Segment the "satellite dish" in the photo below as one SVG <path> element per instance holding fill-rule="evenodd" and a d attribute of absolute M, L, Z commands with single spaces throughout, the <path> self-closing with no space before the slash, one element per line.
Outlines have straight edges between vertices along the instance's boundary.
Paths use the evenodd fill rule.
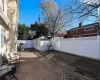
<path fill-rule="evenodd" d="M 91 6 L 98 7 L 100 6 L 100 0 L 80 0 L 80 2 L 87 4 Z"/>

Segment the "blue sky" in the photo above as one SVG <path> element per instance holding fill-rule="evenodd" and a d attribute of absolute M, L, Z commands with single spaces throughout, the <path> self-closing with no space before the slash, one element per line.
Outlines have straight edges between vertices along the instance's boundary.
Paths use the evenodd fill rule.
<path fill-rule="evenodd" d="M 41 9 L 39 7 L 39 3 L 43 0 L 20 0 L 20 4 L 19 2 L 20 6 L 20 23 L 22 23 L 23 25 L 23 23 L 29 26 L 31 25 L 29 24 L 31 24 L 38 20 L 38 18 L 41 13 Z M 65 1 L 59 0 L 54 0 L 58 3 L 60 3 L 64 5 L 68 3 L 68 1 L 71 1 L 69 0 L 63 0 Z"/>
<path fill-rule="evenodd" d="M 29 26 L 34 23 L 34 22 L 38 20 L 38 18 L 41 13 L 41 9 L 39 7 L 39 3 L 43 0 L 20 0 L 20 4 L 19 2 L 20 6 L 19 4 L 20 8 L 20 22 L 21 24 L 25 24 Z M 55 0 L 57 4 L 58 3 L 61 3 L 62 6 L 66 5 L 69 1 L 72 1 L 70 0 Z M 89 20 L 84 22 L 83 24 L 87 24 L 91 23 L 91 18 L 89 22 Z M 74 27 L 78 26 L 78 22 L 77 24 L 73 24 L 73 28 Z M 72 28 L 72 27 L 71 26 L 71 28 Z"/>
<path fill-rule="evenodd" d="M 25 23 L 23 24 L 29 25 L 35 22 L 35 20 L 36 22 L 40 13 L 41 13 L 41 9 L 39 8 L 39 4 L 40 0 L 20 0 L 20 4 L 19 2 L 20 6 L 20 23 Z"/>

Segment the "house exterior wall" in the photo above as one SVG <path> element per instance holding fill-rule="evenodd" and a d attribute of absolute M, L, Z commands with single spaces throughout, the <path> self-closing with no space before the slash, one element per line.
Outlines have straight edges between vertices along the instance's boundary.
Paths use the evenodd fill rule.
<path fill-rule="evenodd" d="M 5 43 L 6 47 L 5 45 L 5 51 L 10 52 L 13 48 L 15 50 L 16 45 L 14 44 L 17 42 L 14 42 L 18 40 L 15 40 L 17 36 L 16 35 L 17 25 L 18 21 L 17 23 L 18 19 L 18 12 L 19 14 L 18 7 L 18 0 L 0 0 L 0 29 L 2 31 L 1 29 L 4 29 L 4 36 L 6 40 L 5 39 L 6 42 Z M 0 50 L 3 50 L 1 46 L 0 48 Z M 0 40 L 0 46 L 2 43 L 2 41 L 1 42 Z M 0 32 L 0 35 L 1 35 L 2 35 L 2 32 Z M 0 36 L 1 40 L 2 40 L 2 38 L 3 37 Z"/>
<path fill-rule="evenodd" d="M 67 34 L 67 38 L 80 37 L 84 37 L 93 36 L 97 36 L 98 34 L 98 24 L 94 24 L 96 25 L 91 25 L 87 26 L 89 25 L 83 27 L 79 27 L 68 31 Z M 89 29 L 90 27 L 90 30 L 87 30 L 87 27 Z"/>
<path fill-rule="evenodd" d="M 16 35 L 17 30 L 17 26 L 18 22 L 17 23 L 18 19 L 18 0 L 9 0 L 7 4 L 8 4 L 8 18 L 11 24 L 11 29 L 10 34 L 11 32 L 11 39 L 10 37 L 12 44 L 11 48 L 14 50 L 16 49 L 17 42 L 14 41 L 18 41 L 16 39 L 17 33 Z"/>

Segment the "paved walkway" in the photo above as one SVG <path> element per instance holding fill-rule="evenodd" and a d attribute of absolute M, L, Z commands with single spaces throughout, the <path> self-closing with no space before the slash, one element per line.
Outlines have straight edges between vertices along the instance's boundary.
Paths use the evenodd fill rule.
<path fill-rule="evenodd" d="M 17 75 L 18 80 L 100 80 L 100 62 L 98 61 L 93 60 L 81 57 L 79 57 L 71 55 L 64 53 L 53 51 L 48 53 L 46 52 L 39 52 L 35 51 L 37 52 L 22 52 L 21 59 L 20 67 L 17 70 L 16 77 Z"/>

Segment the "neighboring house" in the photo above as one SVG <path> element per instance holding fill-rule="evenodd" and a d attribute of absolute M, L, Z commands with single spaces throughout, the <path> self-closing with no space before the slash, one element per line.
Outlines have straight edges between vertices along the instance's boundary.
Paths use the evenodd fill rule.
<path fill-rule="evenodd" d="M 66 39 L 67 38 L 80 37 L 84 37 L 95 36 L 100 35 L 100 32 L 99 23 L 95 23 L 82 26 L 82 22 L 81 24 L 80 22 L 79 27 L 74 28 L 67 31 Z"/>
<path fill-rule="evenodd" d="M 67 34 L 62 33 L 59 33 L 55 34 L 55 37 L 63 37 Z"/>
<path fill-rule="evenodd" d="M 17 44 L 16 46 L 17 41 L 16 43 L 17 39 L 17 28 L 18 20 L 19 16 L 18 18 L 19 14 L 18 16 L 19 11 L 18 6 L 18 0 L 0 0 L 0 52 L 5 52 L 6 51 L 10 52 L 12 49 L 15 50 L 16 50 L 16 49 Z"/>

